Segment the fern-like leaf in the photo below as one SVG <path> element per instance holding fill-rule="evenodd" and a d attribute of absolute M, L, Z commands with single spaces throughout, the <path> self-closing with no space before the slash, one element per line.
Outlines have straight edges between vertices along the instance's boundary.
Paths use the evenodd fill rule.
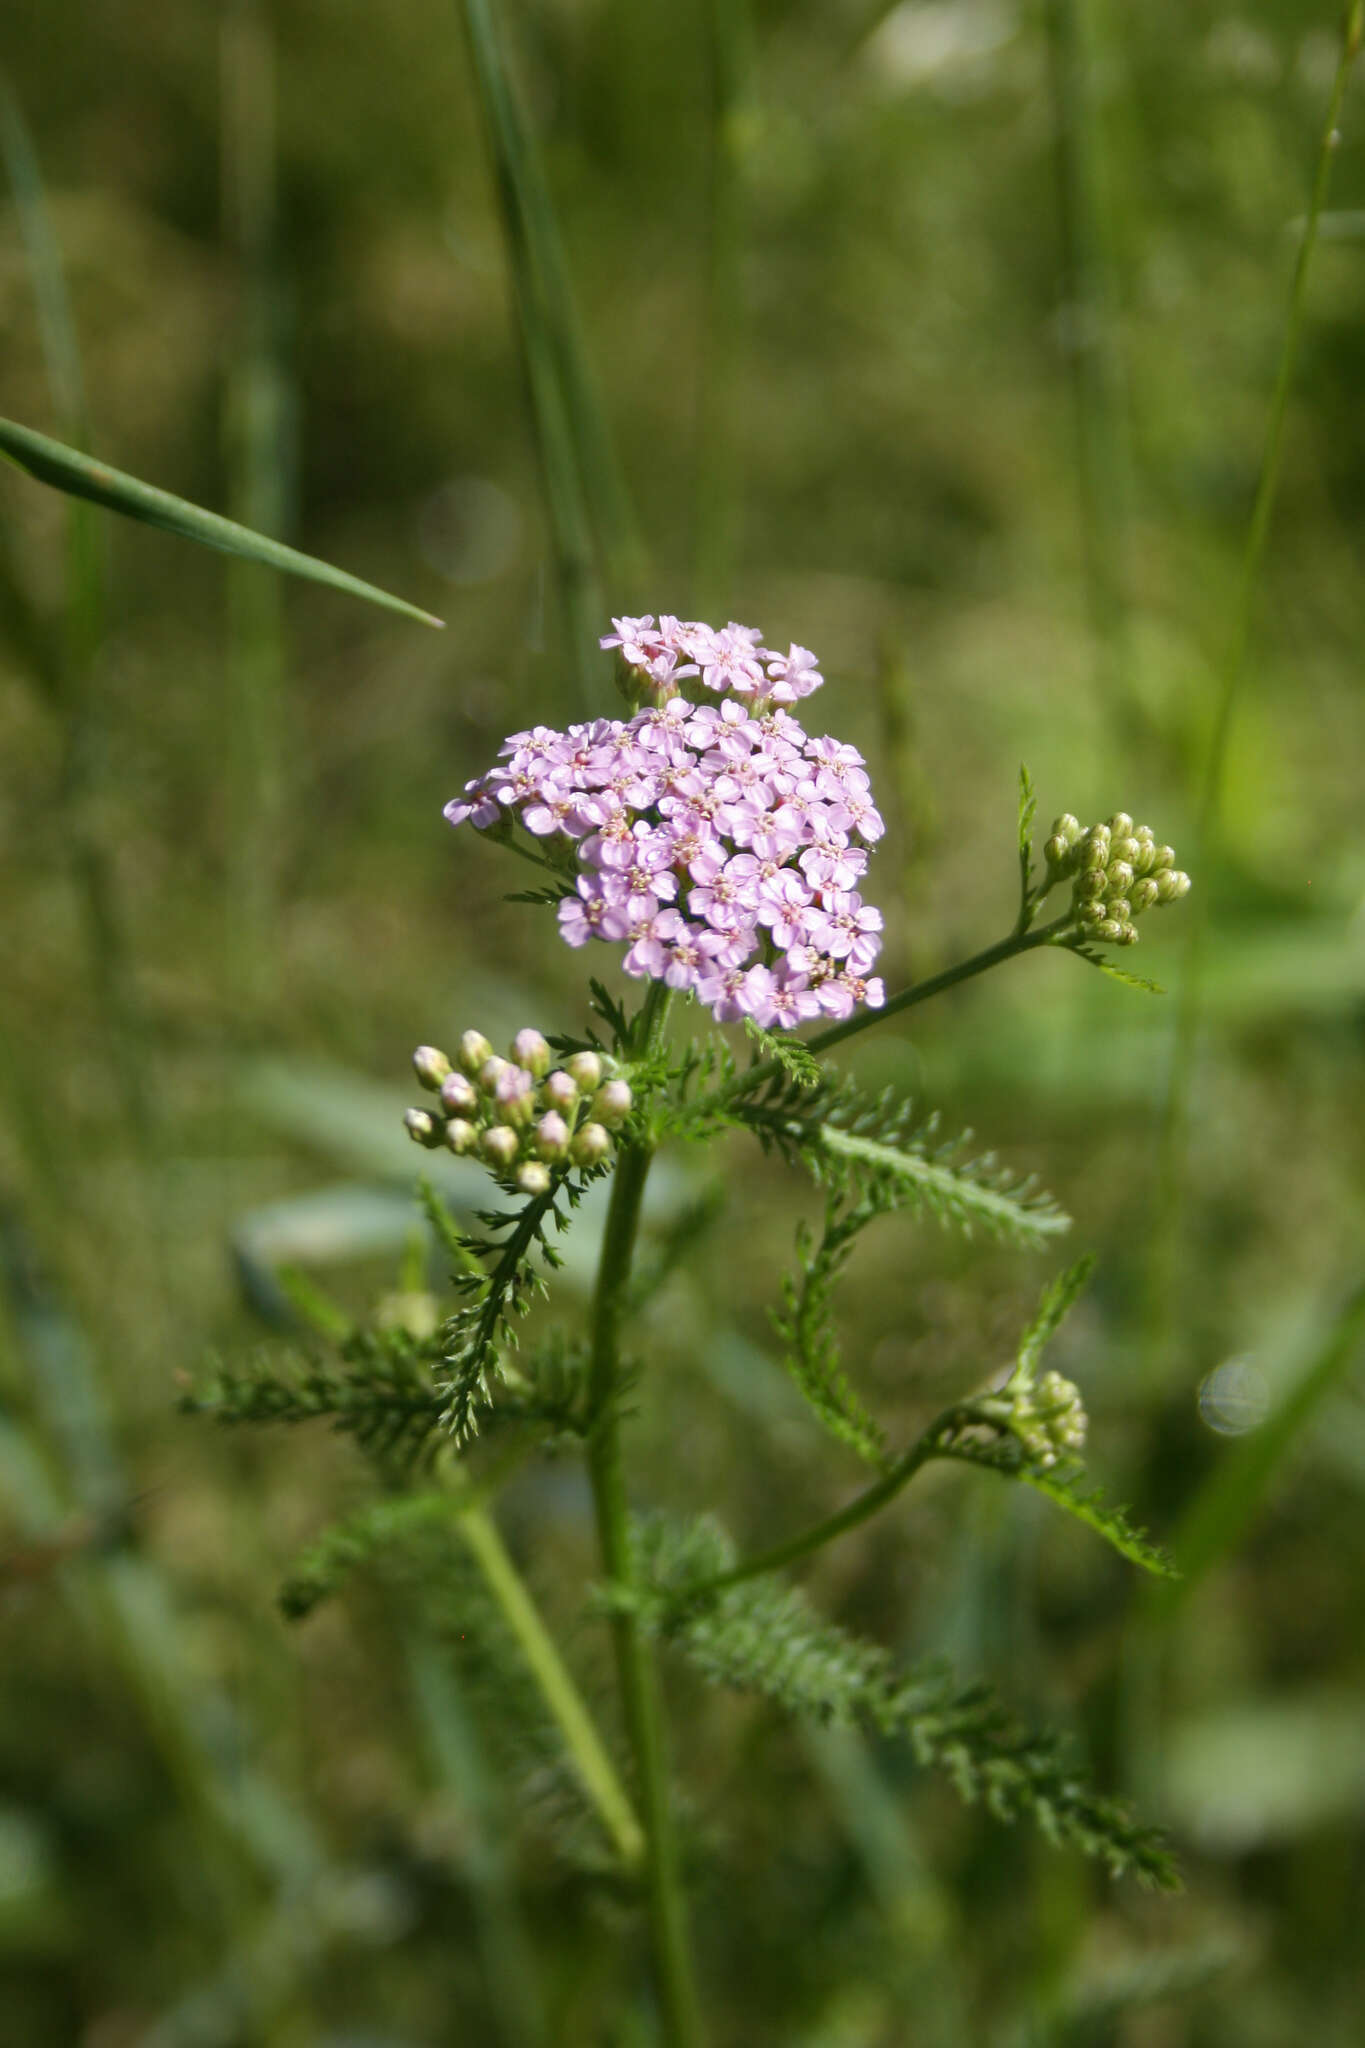
<path fill-rule="evenodd" d="M 339 1361 L 326 1363 L 296 1352 L 259 1354 L 239 1367 L 221 1367 L 210 1385 L 183 1398 L 183 1412 L 204 1414 L 223 1425 L 269 1422 L 292 1424 L 328 1418 L 336 1431 L 352 1436 L 369 1454 L 400 1467 L 415 1465 L 431 1453 L 444 1404 L 430 1377 L 437 1352 L 435 1339 L 419 1339 L 400 1329 L 355 1331 L 342 1346 Z"/>
<path fill-rule="evenodd" d="M 1094 1254 L 1089 1254 L 1059 1275 L 1046 1287 L 1033 1317 L 1022 1334 L 1017 1351 L 1015 1369 L 1011 1377 L 1011 1385 L 1027 1384 L 1033 1379 L 1042 1350 L 1055 1334 L 1087 1284 L 1095 1263 Z"/>
<path fill-rule="evenodd" d="M 970 1131 L 948 1140 L 941 1136 L 936 1116 L 920 1117 L 914 1105 L 891 1089 L 871 1098 L 850 1083 L 826 1077 L 812 1088 L 781 1078 L 767 1083 L 751 1098 L 740 1096 L 727 1105 L 728 1118 L 752 1130 L 761 1143 L 806 1166 L 818 1182 L 877 1202 L 881 1209 L 912 1208 L 969 1233 L 976 1229 L 1030 1247 L 1069 1229 L 1069 1219 L 1033 1179 L 1014 1176 L 991 1154 L 969 1155 Z"/>
<path fill-rule="evenodd" d="M 1104 1863 L 1114 1877 L 1130 1872 L 1148 1887 L 1178 1889 L 1179 1877 L 1159 1834 L 1137 1824 L 1123 1805 L 1099 1794 L 1054 1738 L 1022 1729 L 984 1686 L 959 1687 L 941 1665 L 901 1671 L 887 1651 L 818 1617 L 800 1591 L 770 1579 L 747 1581 L 691 1606 L 676 1602 L 677 1587 L 724 1572 L 735 1561 L 732 1544 L 714 1522 L 708 1520 L 683 1526 L 657 1520 L 643 1525 L 637 1537 L 642 1625 L 671 1640 L 710 1682 L 770 1697 L 788 1712 L 826 1722 L 861 1725 L 908 1740 L 918 1761 L 944 1770 L 964 1800 L 981 1802 L 1001 1821 L 1032 1818 L 1052 1844 L 1078 1849 Z"/>
<path fill-rule="evenodd" d="M 561 1175 L 546 1193 L 529 1198 L 517 1210 L 481 1212 L 479 1219 L 488 1234 L 480 1239 L 460 1233 L 459 1244 L 467 1262 L 452 1275 L 456 1288 L 469 1299 L 444 1325 L 442 1359 L 436 1383 L 444 1401 L 440 1420 L 458 1443 L 467 1442 L 478 1430 L 478 1410 L 491 1404 L 493 1379 L 501 1373 L 500 1349 L 515 1350 L 518 1341 L 517 1322 L 528 1313 L 535 1295 L 546 1291 L 541 1265 L 554 1269 L 561 1257 L 545 1235 L 549 1223 L 566 1228 L 567 1216 L 557 1205 L 562 1193 L 571 1207 L 581 1192 Z"/>
<path fill-rule="evenodd" d="M 1120 967 L 1090 944 L 1077 940 L 1065 941 L 1066 948 L 1116 982 L 1126 987 L 1153 995 L 1164 995 L 1166 991 L 1163 986 L 1152 980 Z"/>
<path fill-rule="evenodd" d="M 879 1466 L 885 1464 L 885 1437 L 849 1384 L 841 1362 L 829 1308 L 831 1291 L 857 1235 L 872 1215 L 863 1205 L 847 1206 L 833 1196 L 827 1201 L 824 1228 L 818 1246 L 809 1228 L 802 1226 L 796 1241 L 800 1275 L 783 1282 L 781 1309 L 773 1313 L 774 1326 L 785 1343 L 784 1366 L 825 1429 L 866 1461 Z"/>
<path fill-rule="evenodd" d="M 329 1527 L 302 1553 L 278 1594 L 280 1608 L 291 1619 L 302 1619 L 326 1599 L 338 1592 L 352 1573 L 375 1563 L 383 1553 L 437 1525 L 448 1524 L 459 1508 L 456 1500 L 448 1491 L 420 1493 L 393 1500 L 382 1500 Z"/>

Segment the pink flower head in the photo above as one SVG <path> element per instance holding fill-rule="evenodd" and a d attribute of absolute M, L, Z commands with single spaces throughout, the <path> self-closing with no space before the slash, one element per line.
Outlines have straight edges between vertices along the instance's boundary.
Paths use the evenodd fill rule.
<path fill-rule="evenodd" d="M 830 737 L 811 738 L 785 707 L 822 683 L 814 653 L 793 643 L 784 656 L 765 646 L 758 629 L 730 622 L 720 630 L 665 614 L 615 618 L 602 646 L 617 650 L 633 677 L 632 694 L 643 707 L 627 721 L 601 719 L 559 731 L 539 725 L 509 736 L 498 763 L 445 808 L 452 824 L 519 826 L 545 849 L 552 872 L 577 871 L 557 910 L 561 936 L 575 948 L 594 938 L 625 946 L 624 970 L 694 994 L 721 1023 L 749 1016 L 765 1028 L 792 1029 L 816 1015 L 841 1018 L 885 1000 L 882 984 L 871 972 L 881 944 L 882 916 L 856 892 L 868 862 L 864 848 L 884 830 L 858 750 Z M 697 675 L 707 699 L 695 704 L 677 694 L 678 682 Z"/>

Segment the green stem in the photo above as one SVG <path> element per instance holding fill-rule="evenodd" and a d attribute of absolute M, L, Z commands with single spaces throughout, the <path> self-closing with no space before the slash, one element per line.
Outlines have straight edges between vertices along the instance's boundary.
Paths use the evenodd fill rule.
<path fill-rule="evenodd" d="M 710 1596 L 736 1584 L 781 1569 L 804 1558 L 871 1517 L 897 1495 L 929 1460 L 943 1455 L 942 1440 L 965 1421 L 980 1419 L 978 1411 L 969 1405 L 952 1407 L 939 1416 L 926 1432 L 879 1479 L 840 1510 L 783 1543 L 749 1557 L 723 1573 L 683 1587 L 676 1597 L 681 1604 Z"/>
<path fill-rule="evenodd" d="M 1306 309 L 1308 276 L 1326 200 L 1343 101 L 1365 28 L 1365 0 L 1351 0 L 1343 26 L 1341 52 L 1321 135 L 1313 187 L 1295 267 L 1264 449 L 1222 672 L 1196 822 L 1191 870 L 1200 876 L 1200 892 L 1191 906 L 1161 1130 L 1157 1214 L 1164 1220 L 1153 1246 L 1148 1282 L 1148 1359 L 1163 1355 L 1173 1301 L 1173 1279 L 1183 1227 L 1183 1168 L 1193 1053 L 1201 1013 L 1204 940 L 1216 854 L 1218 812 L 1234 710 L 1241 690 L 1257 585 L 1278 490 L 1289 399 Z"/>
<path fill-rule="evenodd" d="M 582 1699 L 485 1508 L 467 1505 L 458 1510 L 458 1525 L 524 1655 L 566 1743 L 581 1784 L 601 1818 L 623 1862 L 632 1869 L 643 1862 L 646 1850 L 644 1833 Z"/>
<path fill-rule="evenodd" d="M 699 2048 L 702 2038 L 700 2014 L 692 1977 L 684 1897 L 666 1775 L 663 1722 L 653 1653 L 625 1599 L 611 1615 L 613 1643 L 626 1728 L 634 1759 L 646 1839 L 646 1879 L 666 2048 Z M 618 1402 L 621 1369 L 620 1333 L 627 1302 L 642 1199 L 654 1149 L 647 1139 L 621 1147 L 612 1187 L 593 1307 L 589 1388 L 590 1410 L 595 1419 L 588 1457 L 602 1565 L 608 1585 L 628 1593 L 633 1576 Z M 659 1040 L 670 992 L 658 983 L 651 989 L 640 1022 L 636 1052 L 648 1054 Z"/>
<path fill-rule="evenodd" d="M 819 1055 L 854 1036 L 1013 957 L 1055 942 L 1073 923 L 1071 911 L 1036 931 L 1015 932 L 956 966 L 909 987 L 888 999 L 880 1009 L 860 1012 L 805 1041 L 809 1052 Z M 774 1058 L 756 1064 L 694 1105 L 694 1113 L 702 1113 L 765 1084 L 782 1072 L 781 1062 Z"/>

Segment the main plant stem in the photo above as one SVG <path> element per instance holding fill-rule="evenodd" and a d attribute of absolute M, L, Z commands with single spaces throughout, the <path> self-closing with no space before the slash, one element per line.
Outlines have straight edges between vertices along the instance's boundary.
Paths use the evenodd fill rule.
<path fill-rule="evenodd" d="M 666 2048 L 700 2048 L 703 2036 L 691 1965 L 687 1919 L 667 1777 L 662 1712 L 653 1653 L 628 1602 L 622 1601 L 612 1616 L 613 1643 L 624 1717 L 635 1766 L 639 1809 L 646 1836 L 646 1884 Z M 646 1138 L 620 1147 L 606 1223 L 593 1307 L 590 1370 L 590 1404 L 595 1423 L 588 1456 L 602 1566 L 609 1587 L 629 1591 L 633 1577 L 619 1410 L 621 1368 L 620 1343 L 642 1200 L 654 1148 Z M 642 1051 L 651 1051 L 661 1030 L 669 993 L 660 983 L 652 989 L 641 1021 Z"/>

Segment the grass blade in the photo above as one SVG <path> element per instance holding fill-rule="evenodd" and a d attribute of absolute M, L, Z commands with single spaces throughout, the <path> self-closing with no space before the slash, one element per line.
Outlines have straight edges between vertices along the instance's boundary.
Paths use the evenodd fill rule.
<path fill-rule="evenodd" d="M 442 620 L 341 570 L 91 458 L 80 451 L 15 422 L 0 418 L 0 452 L 35 478 L 68 495 L 85 500 L 181 538 L 327 586 L 434 627 L 444 626 Z"/>

